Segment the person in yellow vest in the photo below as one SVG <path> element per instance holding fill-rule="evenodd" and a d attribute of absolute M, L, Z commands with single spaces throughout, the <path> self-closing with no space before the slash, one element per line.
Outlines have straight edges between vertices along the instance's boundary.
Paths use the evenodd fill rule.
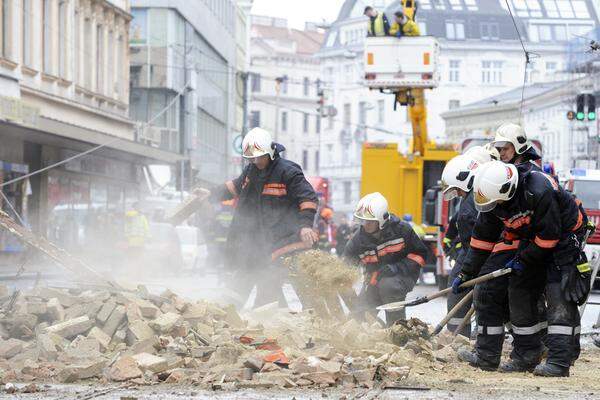
<path fill-rule="evenodd" d="M 390 35 L 390 27 L 389 22 L 386 16 L 383 12 L 379 12 L 372 7 L 367 5 L 364 10 L 364 15 L 369 18 L 368 29 L 368 36 L 377 36 L 377 37 Z"/>
<path fill-rule="evenodd" d="M 135 202 L 133 205 L 132 210 L 126 212 L 125 216 L 124 233 L 126 241 L 128 256 L 135 256 L 140 255 L 149 236 L 149 224 L 147 219 L 140 211 L 139 203 Z"/>
<path fill-rule="evenodd" d="M 401 11 L 397 11 L 394 15 L 394 20 L 389 31 L 390 36 L 400 37 L 405 36 L 420 36 L 420 31 L 419 27 L 416 22 L 407 16 Z"/>

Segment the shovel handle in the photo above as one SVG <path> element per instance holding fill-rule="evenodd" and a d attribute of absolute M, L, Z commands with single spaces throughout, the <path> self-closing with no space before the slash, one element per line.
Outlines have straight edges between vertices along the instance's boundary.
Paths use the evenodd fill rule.
<path fill-rule="evenodd" d="M 433 336 L 439 334 L 450 319 L 465 305 L 472 300 L 473 295 L 473 291 L 469 291 L 448 313 L 436 327 L 434 331 Z"/>
<path fill-rule="evenodd" d="M 471 306 L 471 307 L 463 319 L 460 324 L 455 330 L 453 333 L 454 338 L 455 337 L 464 329 L 467 324 L 470 324 L 471 321 L 470 321 L 474 313 L 475 313 L 474 306 Z"/>

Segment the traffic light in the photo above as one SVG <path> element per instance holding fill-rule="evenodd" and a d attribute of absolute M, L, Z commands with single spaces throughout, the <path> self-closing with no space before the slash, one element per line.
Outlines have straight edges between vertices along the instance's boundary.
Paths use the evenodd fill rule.
<path fill-rule="evenodd" d="M 583 121 L 585 117 L 585 94 L 578 94 L 576 100 L 576 119 L 580 121 Z"/>
<path fill-rule="evenodd" d="M 595 96 L 592 94 L 588 94 L 587 97 L 587 119 L 590 121 L 594 121 L 596 118 L 596 105 Z"/>

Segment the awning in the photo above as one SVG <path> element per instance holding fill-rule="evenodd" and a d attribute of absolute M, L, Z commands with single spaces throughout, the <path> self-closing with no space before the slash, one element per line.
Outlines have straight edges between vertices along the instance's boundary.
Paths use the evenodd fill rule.
<path fill-rule="evenodd" d="M 188 158 L 180 154 L 167 151 L 125 139 L 120 139 L 113 141 L 116 137 L 97 131 L 40 116 L 38 120 L 38 128 L 33 128 L 0 120 L 1 132 L 10 136 L 35 143 L 80 151 L 85 151 L 95 146 L 110 142 L 107 146 L 97 150 L 94 154 L 115 159 L 142 164 L 167 164 L 172 165 Z"/>

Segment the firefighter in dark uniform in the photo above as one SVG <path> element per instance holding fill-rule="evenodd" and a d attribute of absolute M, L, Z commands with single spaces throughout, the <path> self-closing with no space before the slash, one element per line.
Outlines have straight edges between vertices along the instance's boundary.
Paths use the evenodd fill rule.
<path fill-rule="evenodd" d="M 453 267 L 449 279 L 451 283 L 460 271 L 465 252 L 468 248 L 473 227 L 478 213 L 474 205 L 472 190 L 476 168 L 480 165 L 477 161 L 465 154 L 454 158 L 447 163 L 442 174 L 442 188 L 444 200 L 450 201 L 457 197 L 461 198 L 459 209 L 451 221 L 444 238 L 445 252 L 456 255 L 452 261 Z M 453 333 L 458 327 L 471 306 L 470 301 L 456 313 L 448 322 L 447 329 Z M 449 294 L 447 301 L 447 307 L 449 312 L 467 293 Z M 468 338 L 471 330 L 470 322 L 459 333 Z"/>
<path fill-rule="evenodd" d="M 477 336 L 474 353 L 466 350 L 458 351 L 459 358 L 485 370 L 495 370 L 500 363 L 502 346 L 505 333 L 504 325 L 510 320 L 509 302 L 508 298 L 509 282 L 509 276 L 504 276 L 479 284 L 474 289 L 474 305 L 477 317 Z M 527 139 L 524 131 L 519 125 L 508 123 L 500 126 L 496 132 L 494 141 L 484 147 L 492 159 L 518 165 L 522 172 L 540 169 L 534 162 L 540 158 Z M 503 240 L 496 242 L 489 256 L 481 268 L 479 274 L 483 275 L 504 268 L 506 264 L 516 256 L 519 242 L 510 238 L 510 233 L 504 231 Z M 546 334 L 546 312 L 545 299 L 542 294 L 536 294 L 538 298 L 538 308 L 535 314 L 538 320 L 535 328 L 540 330 L 535 335 L 541 338 Z M 516 359 L 512 359 L 507 362 L 500 364 L 500 371 L 505 372 L 522 371 L 522 363 Z"/>
<path fill-rule="evenodd" d="M 238 178 L 227 182 L 212 193 L 211 198 L 214 202 L 237 198 L 237 204 L 227 239 L 226 251 L 229 265 L 236 266 L 237 273 L 235 279 L 236 285 L 233 289 L 245 300 L 256 284 L 257 288 L 255 307 L 279 300 L 280 305 L 286 305 L 281 286 L 287 278 L 287 268 L 280 263 L 282 257 L 288 256 L 295 252 L 311 248 L 318 238 L 313 226 L 318 204 L 317 196 L 311 185 L 305 178 L 300 166 L 288 160 L 281 158 L 280 153 L 286 149 L 280 144 L 273 142 L 270 133 L 260 128 L 253 128 L 244 138 L 242 145 L 243 157 L 251 161 Z"/>
<path fill-rule="evenodd" d="M 512 371 L 534 370 L 535 374 L 545 376 L 568 376 L 570 363 L 578 356 L 574 352 L 577 347 L 574 343 L 579 340 L 579 317 L 577 305 L 585 300 L 589 291 L 590 269 L 580 249 L 572 239 L 580 237 L 586 228 L 587 220 L 581 208 L 570 194 L 560 188 L 554 179 L 540 171 L 523 164 L 516 166 L 496 161 L 483 165 L 478 171 L 474 186 L 476 208 L 481 211 L 473 231 L 470 248 L 460 273 L 453 283 L 455 290 L 463 282 L 477 275 L 484 263 L 502 235 L 506 243 L 514 244 L 518 239 L 517 255 L 505 265 L 514 270 L 509 282 L 509 298 L 510 316 L 513 332 Z M 548 290 L 548 357 L 546 363 L 537 365 L 541 358 L 541 333 L 544 327 L 538 320 L 538 300 L 546 285 L 547 274 L 550 288 L 554 284 L 554 290 Z M 486 356 L 477 349 L 472 362 L 480 367 L 486 367 Z"/>
<path fill-rule="evenodd" d="M 344 258 L 351 263 L 362 265 L 365 269 L 365 283 L 360 299 L 376 314 L 375 307 L 392 302 L 403 301 L 408 293 L 413 290 L 425 261 L 427 250 L 426 245 L 419 238 L 410 225 L 400 220 L 396 216 L 389 213 L 387 200 L 380 193 L 376 192 L 367 195 L 360 200 L 353 215 L 363 224 L 349 241 L 344 252 Z M 391 326 L 395 321 L 406 318 L 405 311 L 386 312 L 386 323 Z"/>

